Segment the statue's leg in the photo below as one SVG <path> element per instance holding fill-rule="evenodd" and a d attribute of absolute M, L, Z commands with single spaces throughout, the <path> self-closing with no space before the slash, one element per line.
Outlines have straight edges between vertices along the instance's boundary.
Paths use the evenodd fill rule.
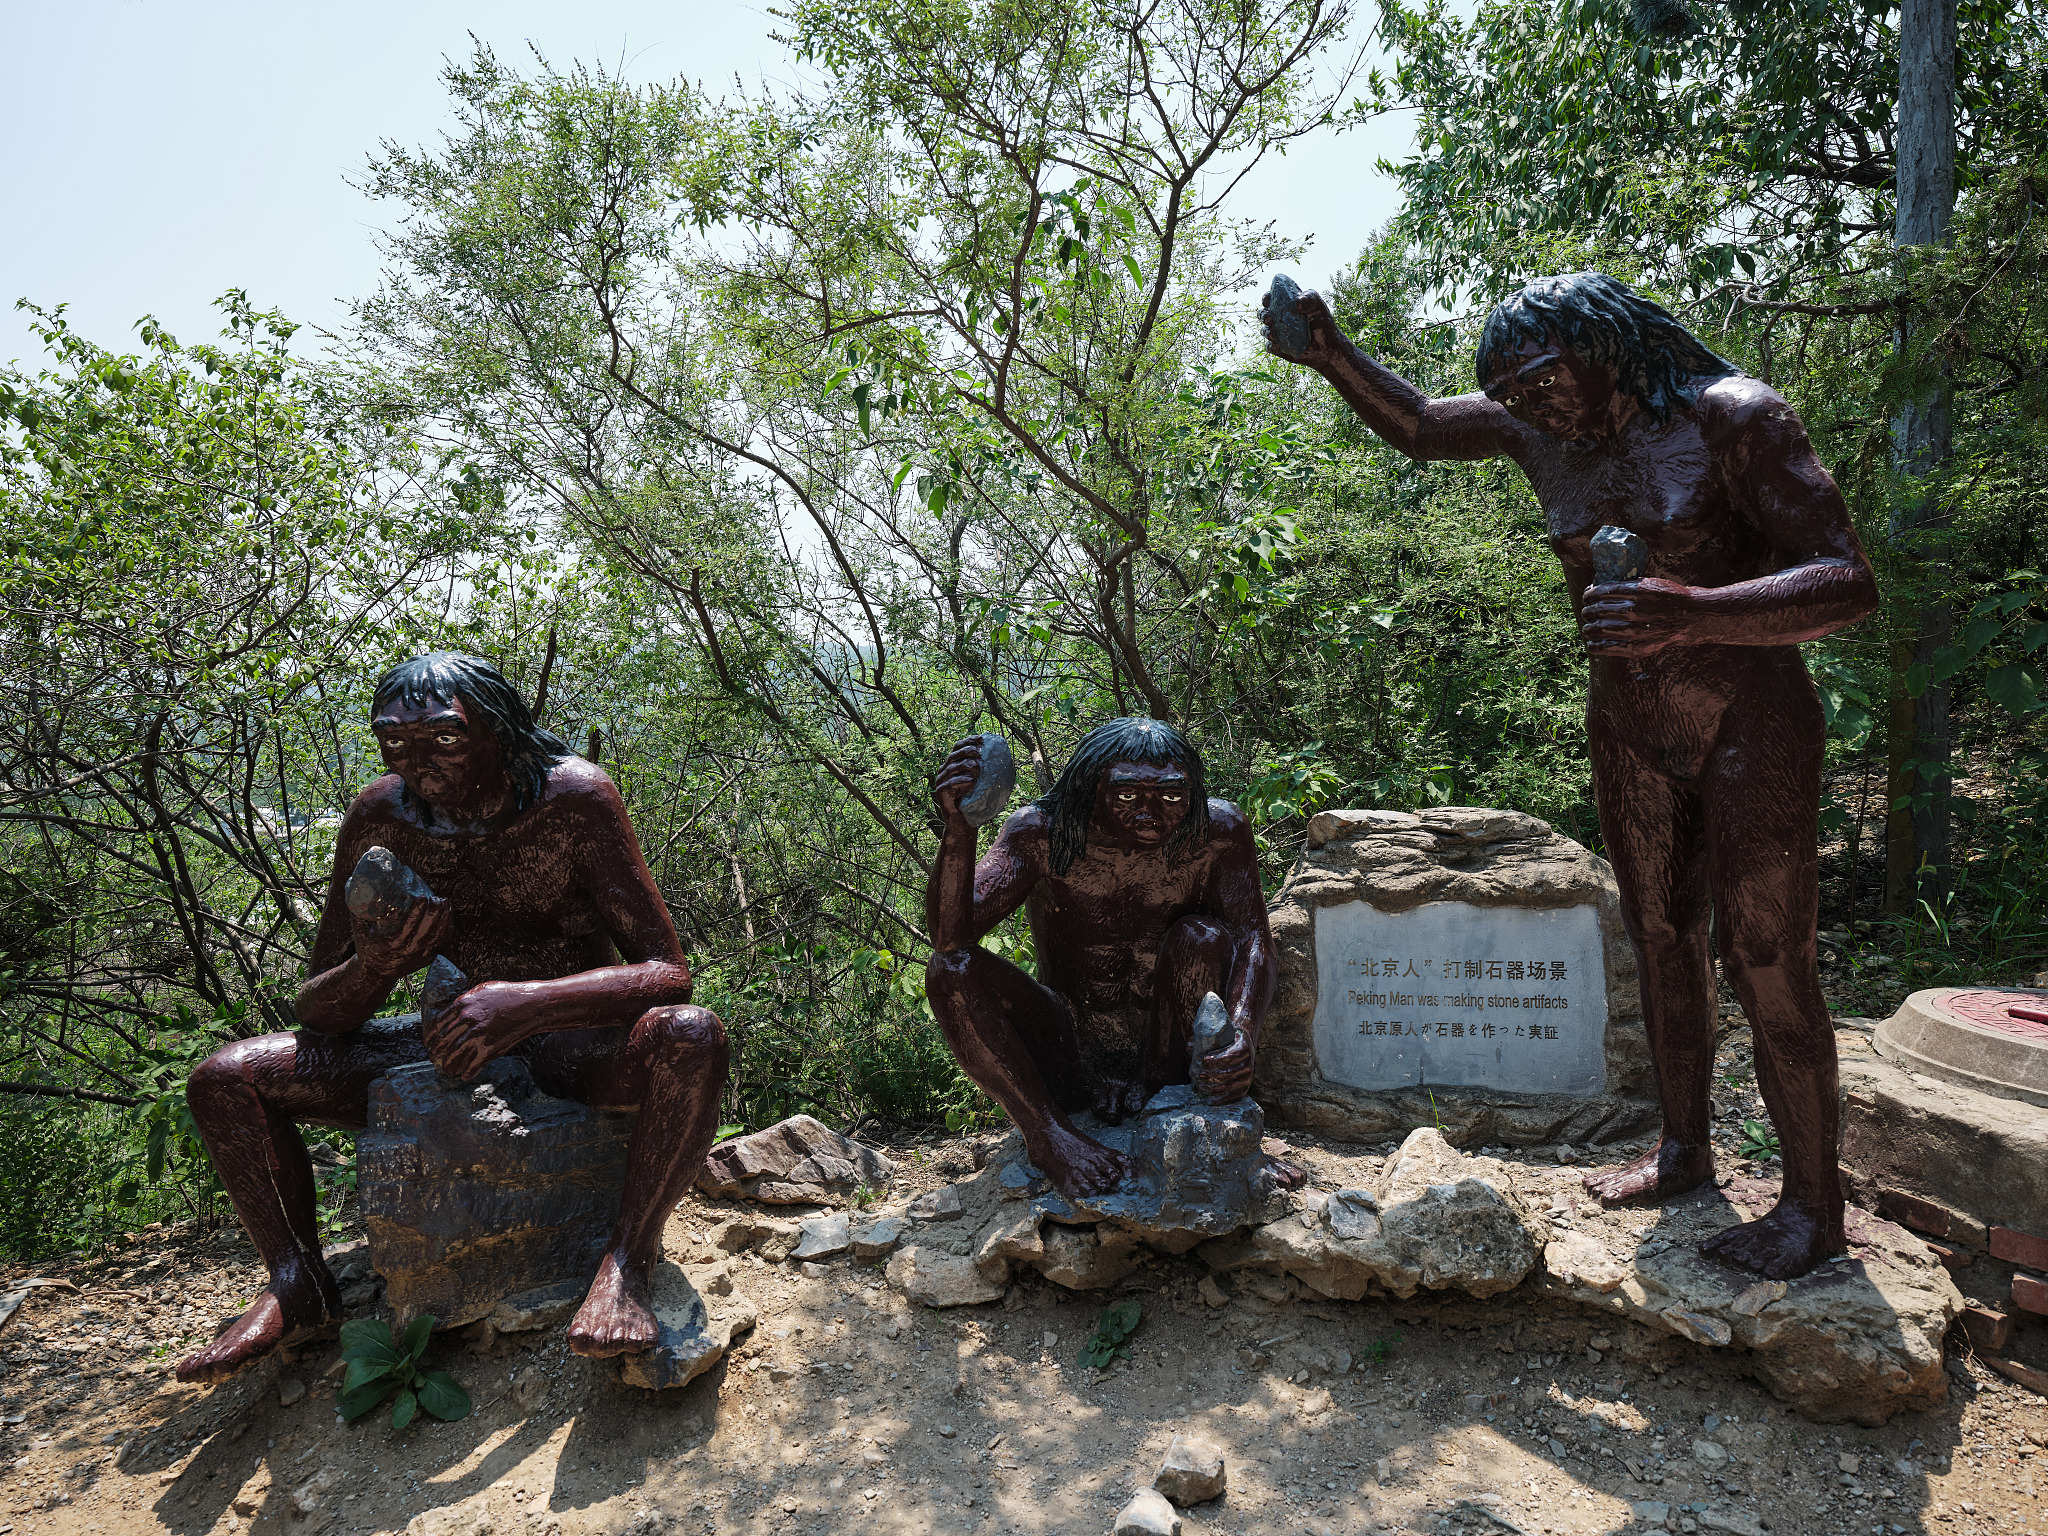
<path fill-rule="evenodd" d="M 1728 1229 L 1703 1246 L 1703 1251 L 1773 1279 L 1790 1279 L 1845 1248 L 1844 1201 L 1838 1168 L 1838 1063 L 1832 1023 L 1818 977 L 1816 948 L 1817 886 L 1816 826 L 1823 738 L 1818 706 L 1808 689 L 1748 710 L 1716 759 L 1707 797 L 1711 868 L 1724 968 L 1751 1026 L 1759 1085 L 1780 1140 L 1784 1174 L 1779 1203 L 1763 1219 Z"/>
<path fill-rule="evenodd" d="M 179 1379 L 196 1381 L 222 1378 L 279 1346 L 339 1320 L 339 1288 L 320 1256 L 313 1174 L 298 1123 L 359 1127 L 365 1124 L 370 1083 L 398 1066 L 427 1059 L 418 1026 L 376 1025 L 337 1038 L 303 1030 L 238 1041 L 221 1049 L 194 1070 L 187 1087 L 188 1104 L 241 1224 L 269 1268 L 270 1282 L 242 1317 L 217 1339 L 176 1366 Z"/>
<path fill-rule="evenodd" d="M 1192 1022 L 1206 992 L 1226 993 L 1237 947 L 1231 934 L 1221 923 L 1200 914 L 1190 914 L 1171 925 L 1159 950 L 1152 979 L 1151 1035 L 1146 1050 L 1145 1096 L 1169 1084 L 1185 1084 L 1191 1080 L 1190 1046 Z"/>
<path fill-rule="evenodd" d="M 1002 1105 L 1022 1134 L 1031 1159 L 1070 1199 L 1110 1192 L 1129 1174 L 1127 1159 L 1076 1130 L 1065 1112 L 1088 1105 L 1092 1096 L 1088 1073 L 1078 1043 L 1072 1011 L 1065 1000 L 1010 963 L 977 947 L 936 953 L 927 964 L 926 992 L 941 1028 L 964 1071 Z"/>
<path fill-rule="evenodd" d="M 653 1008 L 628 1028 L 561 1031 L 533 1040 L 522 1052 L 542 1090 L 604 1108 L 638 1111 L 628 1147 L 624 1190 L 619 1214 L 585 1301 L 568 1330 L 569 1347 L 584 1356 L 603 1357 L 641 1351 L 657 1343 L 659 1330 L 651 1306 L 653 1273 L 660 1260 L 663 1224 L 698 1175 L 716 1132 L 721 1096 L 727 1077 L 729 1047 L 717 1016 L 692 1004 Z"/>
<path fill-rule="evenodd" d="M 1644 1020 L 1663 1117 L 1662 1134 L 1654 1148 L 1624 1166 L 1586 1175 L 1587 1189 L 1606 1203 L 1667 1198 L 1697 1187 L 1711 1178 L 1710 1096 L 1715 1040 L 1716 997 L 1709 946 L 1711 909 L 1707 887 L 1704 812 L 1693 787 L 1677 784 L 1608 727 L 1590 732 L 1595 786 L 1607 855 L 1615 870 L 1624 925 L 1637 953 Z"/>

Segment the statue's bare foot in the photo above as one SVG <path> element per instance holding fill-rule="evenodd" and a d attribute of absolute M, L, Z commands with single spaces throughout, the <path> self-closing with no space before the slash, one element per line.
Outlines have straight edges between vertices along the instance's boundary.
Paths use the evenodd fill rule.
<path fill-rule="evenodd" d="M 1708 1182 L 1714 1174 L 1711 1150 L 1705 1146 L 1695 1146 L 1660 1137 L 1659 1142 L 1641 1156 L 1617 1168 L 1585 1175 L 1584 1184 L 1588 1191 L 1608 1207 L 1638 1200 L 1659 1201 L 1683 1194 Z"/>
<path fill-rule="evenodd" d="M 652 1309 L 650 1279 L 643 1266 L 627 1263 L 616 1251 L 608 1250 L 603 1256 L 585 1300 L 567 1331 L 570 1350 L 585 1357 L 602 1358 L 642 1352 L 653 1347 L 659 1340 L 659 1326 Z"/>
<path fill-rule="evenodd" d="M 1783 1195 L 1773 1209 L 1760 1218 L 1729 1227 L 1700 1245 L 1700 1253 L 1720 1262 L 1756 1272 L 1769 1280 L 1789 1280 L 1804 1274 L 1828 1256 L 1845 1251 L 1841 1204 L 1836 1202 L 1832 1213 L 1816 1212 L 1813 1204 L 1797 1196 Z"/>
<path fill-rule="evenodd" d="M 295 1343 L 321 1330 L 339 1318 L 342 1311 L 338 1285 L 323 1264 L 317 1262 L 280 1270 L 239 1319 L 212 1342 L 179 1363 L 174 1372 L 180 1381 L 204 1382 L 224 1379 L 285 1344 Z"/>
<path fill-rule="evenodd" d="M 1309 1175 L 1307 1170 L 1296 1164 L 1277 1157 L 1267 1156 L 1265 1168 L 1279 1189 L 1290 1190 L 1301 1187 L 1307 1183 Z"/>
<path fill-rule="evenodd" d="M 1033 1164 L 1046 1173 L 1063 1195 L 1072 1200 L 1111 1193 L 1131 1174 L 1128 1159 L 1072 1129 L 1055 1124 L 1048 1127 L 1043 1140 L 1028 1148 Z"/>

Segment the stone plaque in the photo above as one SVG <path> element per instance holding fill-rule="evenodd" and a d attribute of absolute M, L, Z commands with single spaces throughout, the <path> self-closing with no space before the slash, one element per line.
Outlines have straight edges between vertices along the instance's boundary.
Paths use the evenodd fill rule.
<path fill-rule="evenodd" d="M 1317 1006 L 1313 1026 L 1316 1053 L 1324 1078 L 1367 1090 L 1441 1086 L 1490 1088 L 1530 1094 L 1597 1095 L 1606 1087 L 1605 1038 L 1609 1015 L 1600 916 L 1590 905 L 1545 909 L 1477 906 L 1461 902 L 1430 902 L 1406 911 L 1384 912 L 1361 900 L 1316 909 Z"/>
<path fill-rule="evenodd" d="M 1612 872 L 1586 848 L 1527 814 L 1491 808 L 1445 807 L 1416 812 L 1327 810 L 1310 819 L 1304 851 L 1270 910 L 1280 975 L 1258 1054 L 1253 1092 L 1273 1128 L 1300 1127 L 1337 1140 L 1371 1141 L 1433 1126 L 1457 1146 L 1599 1144 L 1625 1138 L 1658 1123 L 1632 949 L 1623 930 Z"/>

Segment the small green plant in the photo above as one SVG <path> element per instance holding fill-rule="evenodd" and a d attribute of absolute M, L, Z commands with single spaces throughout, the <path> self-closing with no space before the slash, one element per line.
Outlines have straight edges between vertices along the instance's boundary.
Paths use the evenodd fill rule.
<path fill-rule="evenodd" d="M 1131 1298 L 1108 1308 L 1093 1335 L 1083 1345 L 1079 1357 L 1082 1367 L 1104 1368 L 1118 1358 L 1131 1359 L 1133 1353 L 1127 1341 L 1136 1330 L 1142 1317 L 1142 1306 L 1136 1298 Z"/>
<path fill-rule="evenodd" d="M 391 1418 L 392 1428 L 405 1428 L 421 1409 L 443 1422 L 462 1419 L 472 1411 L 471 1398 L 446 1371 L 422 1371 L 418 1365 L 430 1339 L 435 1318 L 427 1314 L 414 1320 L 395 1344 L 387 1324 L 380 1319 L 357 1319 L 344 1324 L 340 1334 L 347 1368 L 338 1405 L 344 1418 L 352 1421 L 368 1413 L 396 1391 L 398 1395 Z"/>
<path fill-rule="evenodd" d="M 1739 1154 L 1754 1161 L 1761 1161 L 1780 1154 L 1780 1138 L 1767 1121 L 1748 1119 L 1743 1122 Z"/>
<path fill-rule="evenodd" d="M 1364 1346 L 1362 1352 L 1365 1359 L 1375 1364 L 1384 1363 L 1390 1356 L 1394 1345 L 1402 1341 L 1402 1334 L 1397 1330 L 1390 1335 L 1383 1335 L 1376 1337 Z"/>
<path fill-rule="evenodd" d="M 853 1205 L 856 1210 L 867 1210 L 881 1194 L 886 1186 L 870 1182 L 862 1182 L 853 1195 Z"/>
<path fill-rule="evenodd" d="M 745 1133 L 746 1127 L 742 1124 L 723 1124 L 718 1127 L 714 1135 L 714 1145 L 736 1137 Z"/>

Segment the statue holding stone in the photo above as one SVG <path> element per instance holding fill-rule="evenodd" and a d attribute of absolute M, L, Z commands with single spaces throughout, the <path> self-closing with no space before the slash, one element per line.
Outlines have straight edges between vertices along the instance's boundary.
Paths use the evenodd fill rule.
<path fill-rule="evenodd" d="M 719 1019 L 691 1003 L 691 974 L 675 929 L 641 854 L 618 792 L 605 774 L 534 723 L 526 704 L 501 674 L 479 658 L 436 652 L 401 663 L 375 689 L 371 722 L 387 771 L 359 794 L 340 826 L 332 876 L 298 1007 L 299 1030 L 235 1042 L 193 1072 L 187 1099 L 239 1218 L 270 1269 L 270 1283 L 234 1326 L 176 1367 L 181 1380 L 211 1380 L 340 1319 L 338 1284 L 322 1260 L 311 1166 L 298 1124 L 364 1127 L 371 1083 L 399 1067 L 430 1060 L 448 1078 L 472 1079 L 499 1056 L 519 1057 L 544 1093 L 608 1109 L 636 1110 L 618 1219 L 568 1339 L 578 1354 L 601 1357 L 645 1351 L 659 1336 L 649 1292 L 665 1219 L 695 1177 L 714 1136 L 728 1053 Z M 424 1020 L 371 1020 L 399 980 L 427 968 Z"/>
<path fill-rule="evenodd" d="M 1021 1133 L 1030 1159 L 1071 1200 L 1111 1194 L 1131 1173 L 1129 1159 L 1076 1128 L 1069 1116 L 1087 1110 L 1110 1126 L 1137 1115 L 1162 1087 L 1187 1083 L 1213 1105 L 1240 1102 L 1249 1091 L 1260 1032 L 1276 981 L 1273 945 L 1249 822 L 1232 804 L 1206 797 L 1202 758 L 1184 733 L 1156 719 L 1113 719 L 1085 736 L 1049 794 L 1007 817 L 988 854 L 977 863 L 975 825 L 1000 813 L 1003 798 L 987 788 L 1009 768 L 1000 737 L 976 736 L 958 743 L 933 781 L 944 832 L 927 887 L 927 923 L 934 947 L 925 987 L 938 1021 L 963 1069 L 1004 1107 Z M 1022 904 L 1028 910 L 1037 958 L 1038 978 L 980 946 L 981 938 Z M 1298 1184 L 1301 1171 L 1276 1163 L 1275 1179 Z"/>
<path fill-rule="evenodd" d="M 1817 815 L 1823 740 L 1821 710 L 1796 645 L 1857 622 L 1877 606 L 1876 582 L 1838 491 L 1785 398 L 1707 349 L 1667 312 L 1604 274 L 1580 273 L 1537 281 L 1495 305 L 1479 338 L 1478 393 L 1435 400 L 1359 351 L 1339 330 L 1322 298 L 1277 277 L 1262 310 L 1272 352 L 1322 373 L 1373 431 L 1414 460 L 1513 458 L 1541 502 L 1590 658 L 1587 728 L 1601 825 L 1640 968 L 1644 1014 L 1665 1124 L 1658 1145 L 1631 1164 L 1587 1177 L 1588 1188 L 1606 1203 L 1677 1196 L 1714 1176 L 1709 1118 L 1717 1010 L 1710 937 L 1753 1030 L 1759 1084 L 1783 1145 L 1784 1187 L 1771 1213 L 1718 1234 L 1703 1251 L 1775 1279 L 1792 1278 L 1844 1247 L 1843 1198 L 1836 1163 L 1837 1059 L 1816 965 Z"/>

